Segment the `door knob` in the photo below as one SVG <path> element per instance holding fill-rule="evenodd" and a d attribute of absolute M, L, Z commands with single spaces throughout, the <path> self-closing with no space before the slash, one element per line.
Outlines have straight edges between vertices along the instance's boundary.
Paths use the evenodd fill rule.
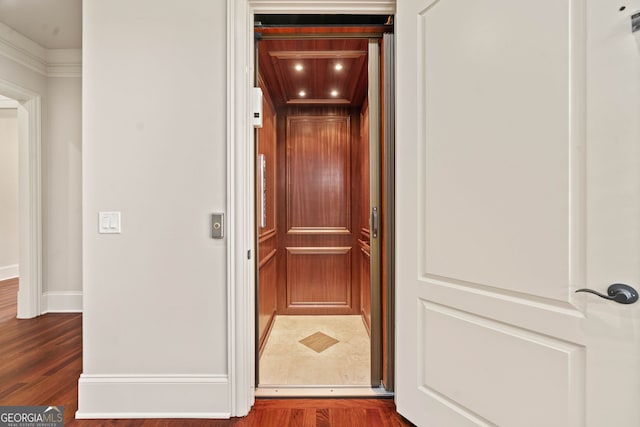
<path fill-rule="evenodd" d="M 621 304 L 632 304 L 638 300 L 638 292 L 632 287 L 628 285 L 624 284 L 613 284 L 608 287 L 607 291 L 608 295 L 603 294 L 594 290 L 585 288 L 576 290 L 575 292 L 586 292 L 591 293 L 597 295 L 602 298 L 615 301 Z"/>

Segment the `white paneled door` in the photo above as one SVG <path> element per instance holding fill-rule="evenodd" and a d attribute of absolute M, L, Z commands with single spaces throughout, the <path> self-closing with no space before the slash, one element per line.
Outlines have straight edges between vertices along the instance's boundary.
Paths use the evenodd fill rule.
<path fill-rule="evenodd" d="M 625 283 L 640 289 L 640 37 L 632 34 L 630 16 L 640 8 L 640 1 L 566 0 L 513 1 L 509 0 L 398 0 L 396 22 L 397 46 L 397 311 L 396 398 L 398 411 L 421 427 L 483 426 L 636 427 L 640 425 L 640 303 L 624 304 L 575 290 L 586 287 L 606 294 L 612 283 Z"/>

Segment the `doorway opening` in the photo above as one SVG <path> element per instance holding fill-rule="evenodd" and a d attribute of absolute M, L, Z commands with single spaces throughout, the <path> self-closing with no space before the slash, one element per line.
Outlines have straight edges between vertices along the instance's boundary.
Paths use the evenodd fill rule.
<path fill-rule="evenodd" d="M 3 206 L 0 210 L 0 321 L 16 317 L 17 313 L 16 306 L 18 287 L 19 264 L 18 199 L 18 135 L 17 102 L 9 98 L 0 96 L 0 206 Z"/>
<path fill-rule="evenodd" d="M 42 272 L 41 249 L 42 244 L 41 205 L 41 98 L 38 94 L 7 81 L 0 79 L 0 95 L 9 99 L 6 104 L 15 107 L 17 124 L 17 133 L 18 212 L 18 260 L 19 278 L 17 300 L 17 318 L 31 318 L 41 315 L 42 281 Z"/>
<path fill-rule="evenodd" d="M 257 395 L 302 395 L 313 389 L 312 395 L 358 395 L 383 394 L 393 390 L 392 316 L 391 263 L 393 251 L 391 243 L 392 181 L 392 86 L 393 18 L 380 15 L 255 15 L 255 86 L 261 89 L 262 122 L 255 133 L 256 315 L 256 375 Z"/>

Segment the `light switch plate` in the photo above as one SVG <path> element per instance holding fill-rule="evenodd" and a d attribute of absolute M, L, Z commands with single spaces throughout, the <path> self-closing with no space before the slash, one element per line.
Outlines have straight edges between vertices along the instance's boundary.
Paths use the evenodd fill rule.
<path fill-rule="evenodd" d="M 99 212 L 99 234 L 116 234 L 121 233 L 121 212 Z"/>

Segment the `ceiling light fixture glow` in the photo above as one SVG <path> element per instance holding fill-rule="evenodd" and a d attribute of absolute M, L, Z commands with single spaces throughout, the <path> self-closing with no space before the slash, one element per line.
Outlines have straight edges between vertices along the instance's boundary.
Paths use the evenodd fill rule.
<path fill-rule="evenodd" d="M 298 71 L 302 71 L 303 69 L 303 68 L 302 64 L 296 64 L 294 68 Z"/>
<path fill-rule="evenodd" d="M 338 71 L 339 71 L 343 69 L 343 65 L 341 63 L 337 63 L 335 66 L 335 70 Z"/>
<path fill-rule="evenodd" d="M 338 96 L 338 91 L 336 90 L 332 90 L 331 92 L 331 96 L 335 97 Z"/>
<path fill-rule="evenodd" d="M 304 97 L 306 96 L 306 92 L 303 90 L 302 90 L 298 93 L 300 97 Z"/>

